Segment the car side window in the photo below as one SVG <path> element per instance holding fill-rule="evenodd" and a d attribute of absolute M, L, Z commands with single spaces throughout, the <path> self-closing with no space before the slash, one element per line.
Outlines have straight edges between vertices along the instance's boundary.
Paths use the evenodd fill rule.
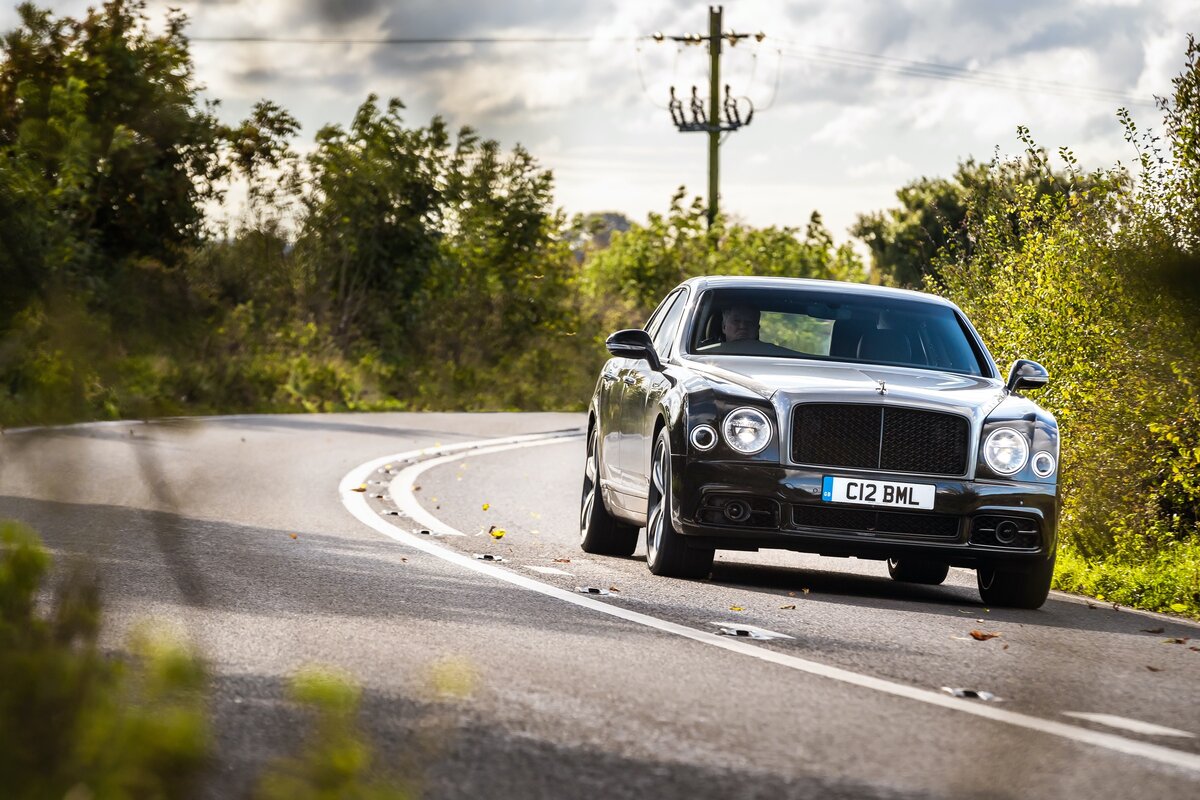
<path fill-rule="evenodd" d="M 668 295 L 660 304 L 653 313 L 644 328 L 650 336 L 652 340 L 657 334 L 667 313 L 674 304 L 680 292 L 676 291 Z"/>
<path fill-rule="evenodd" d="M 652 339 L 657 333 L 667 312 L 674 303 L 679 293 L 680 292 L 676 291 L 666 297 L 655 310 L 651 315 L 644 328 Z"/>
<path fill-rule="evenodd" d="M 682 290 L 677 292 L 671 305 L 662 316 L 661 321 L 656 331 L 651 333 L 652 338 L 656 351 L 660 357 L 665 359 L 671 354 L 669 350 L 674 340 L 686 303 L 686 291 Z"/>

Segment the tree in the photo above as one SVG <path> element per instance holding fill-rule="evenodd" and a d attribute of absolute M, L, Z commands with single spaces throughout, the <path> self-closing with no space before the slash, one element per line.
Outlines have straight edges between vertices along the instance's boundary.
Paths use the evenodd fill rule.
<path fill-rule="evenodd" d="M 1065 194 L 1073 184 L 1078 190 L 1088 186 L 1088 178 L 1045 169 L 1046 152 L 1032 147 L 1023 159 L 982 163 L 969 159 L 960 163 L 951 178 L 917 178 L 896 192 L 901 207 L 859 215 L 850 232 L 871 249 L 872 270 L 879 278 L 902 286 L 919 287 L 926 276 L 937 279 L 936 256 L 947 248 L 971 249 L 969 214 L 985 213 L 1013 200 L 1019 187 L 1032 187 L 1036 196 Z"/>
<path fill-rule="evenodd" d="M 0 164 L 4 164 L 0 203 L 18 192 L 39 194 L 51 223 L 40 226 L 52 238 L 47 247 L 16 247 L 6 271 L 22 280 L 16 291 L 41 293 L 50 282 L 67 280 L 117 309 L 148 283 L 169 282 L 166 276 L 204 236 L 204 204 L 221 198 L 223 181 L 234 167 L 252 171 L 279 153 L 277 143 L 295 131 L 295 121 L 270 103 L 258 106 L 249 120 L 231 129 L 217 123 L 212 107 L 201 103 L 185 32 L 187 18 L 177 11 L 168 12 L 163 33 L 151 32 L 142 1 L 112 0 L 99 9 L 90 9 L 82 20 L 60 19 L 25 2 L 18 9 L 22 25 L 3 37 L 4 60 L 0 64 Z M 5 246 L 13 234 L 5 230 Z"/>
<path fill-rule="evenodd" d="M 297 247 L 312 271 L 318 296 L 328 297 L 328 307 L 320 310 L 343 340 L 362 333 L 378 336 L 393 325 L 405 328 L 411 307 L 436 258 L 445 200 L 450 141 L 444 122 L 437 117 L 425 128 L 406 128 L 401 115 L 403 103 L 393 98 L 382 110 L 373 94 L 359 108 L 348 130 L 334 124 L 318 131 L 315 151 L 307 158 L 308 188 L 303 200 L 303 216 Z"/>
<path fill-rule="evenodd" d="M 651 213 L 646 225 L 633 224 L 628 231 L 613 234 L 609 247 L 592 253 L 583 266 L 583 279 L 586 290 L 594 298 L 618 311 L 623 304 L 626 325 L 642 320 L 672 287 L 690 277 L 707 274 L 764 275 L 850 280 L 862 279 L 861 263 L 847 244 L 836 248 L 818 213 L 813 214 L 802 238 L 794 227 L 756 229 L 720 217 L 712 227 L 707 226 L 704 206 L 700 197 L 684 206 L 685 191 L 682 187 L 672 198 L 667 215 Z"/>

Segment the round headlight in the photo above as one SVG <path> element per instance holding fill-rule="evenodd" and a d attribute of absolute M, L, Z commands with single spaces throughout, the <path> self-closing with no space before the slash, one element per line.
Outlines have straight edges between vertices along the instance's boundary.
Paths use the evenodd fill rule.
<path fill-rule="evenodd" d="M 1033 456 L 1032 465 L 1033 470 L 1036 475 L 1041 478 L 1049 477 L 1055 471 L 1056 463 L 1054 456 L 1050 452 L 1044 451 L 1040 451 Z"/>
<path fill-rule="evenodd" d="M 739 408 L 728 414 L 723 422 L 722 431 L 725 440 L 730 447 L 739 452 L 746 454 L 753 454 L 762 451 L 770 442 L 772 433 L 770 423 L 765 414 L 754 408 Z"/>
<path fill-rule="evenodd" d="M 989 467 L 997 473 L 1007 475 L 1019 471 L 1026 463 L 1029 449 L 1025 437 L 1012 428 L 998 428 L 987 437 L 983 449 L 985 459 Z"/>
<path fill-rule="evenodd" d="M 694 428 L 691 434 L 690 439 L 693 446 L 700 451 L 707 451 L 713 448 L 716 444 L 718 440 L 716 430 L 708 424 L 702 424 Z"/>

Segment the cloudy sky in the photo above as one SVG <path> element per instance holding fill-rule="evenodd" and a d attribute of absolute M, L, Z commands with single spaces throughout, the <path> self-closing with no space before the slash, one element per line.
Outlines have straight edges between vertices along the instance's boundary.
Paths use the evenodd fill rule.
<path fill-rule="evenodd" d="M 1016 127 L 1025 124 L 1050 151 L 1068 145 L 1088 168 L 1134 159 L 1115 119 L 1116 108 L 1127 105 L 1144 128 L 1161 122 L 1151 97 L 1170 93 L 1170 79 L 1181 70 L 1188 31 L 1200 35 L 1200 1 L 1185 0 L 725 0 L 725 29 L 767 35 L 725 50 L 721 78 L 758 107 L 752 124 L 731 135 L 721 147 L 721 208 L 751 223 L 802 226 L 814 209 L 821 212 L 839 241 L 858 213 L 891 206 L 895 190 L 914 177 L 949 174 L 959 160 L 1017 153 Z M 644 39 L 649 33 L 707 33 L 708 5 L 696 0 L 341 0 L 150 0 L 149 13 L 157 24 L 169 5 L 187 11 L 194 37 L 241 37 L 359 39 L 360 43 L 195 42 L 197 74 L 231 121 L 264 96 L 284 106 L 304 124 L 297 149 L 306 150 L 320 125 L 347 122 L 368 92 L 404 100 L 412 124 L 425 124 L 435 113 L 510 146 L 520 142 L 555 173 L 558 201 L 568 212 L 618 210 L 636 219 L 666 207 L 675 188 L 685 184 L 693 195 L 706 192 L 706 136 L 675 131 L 665 106 L 671 84 L 687 95 L 692 84 L 707 85 L 707 50 Z M 369 39 L 421 38 L 584 37 L 588 42 L 411 45 L 377 44 Z M 0 9 L 0 28 L 9 29 L 16 21 L 15 3 Z M 87 2 L 49 2 L 62 14 L 77 14 Z"/>

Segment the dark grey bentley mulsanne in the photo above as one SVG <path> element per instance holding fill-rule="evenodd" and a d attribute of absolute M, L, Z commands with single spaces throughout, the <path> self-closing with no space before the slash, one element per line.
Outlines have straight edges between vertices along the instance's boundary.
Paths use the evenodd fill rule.
<path fill-rule="evenodd" d="M 613 356 L 602 369 L 591 403 L 581 509 L 581 546 L 588 552 L 630 556 L 644 526 L 648 566 L 655 575 L 704 578 L 711 571 L 715 549 L 746 550 L 773 548 L 886 560 L 895 580 L 941 584 L 951 566 L 974 567 L 985 603 L 1036 609 L 1046 600 L 1054 565 L 1058 511 L 1058 426 L 1051 415 L 1020 393 L 1046 384 L 1047 372 L 1035 362 L 1018 360 L 1004 379 L 974 328 L 954 304 L 930 294 L 863 285 L 783 278 L 706 277 L 688 280 L 665 297 L 644 328 L 618 331 L 606 343 Z"/>

